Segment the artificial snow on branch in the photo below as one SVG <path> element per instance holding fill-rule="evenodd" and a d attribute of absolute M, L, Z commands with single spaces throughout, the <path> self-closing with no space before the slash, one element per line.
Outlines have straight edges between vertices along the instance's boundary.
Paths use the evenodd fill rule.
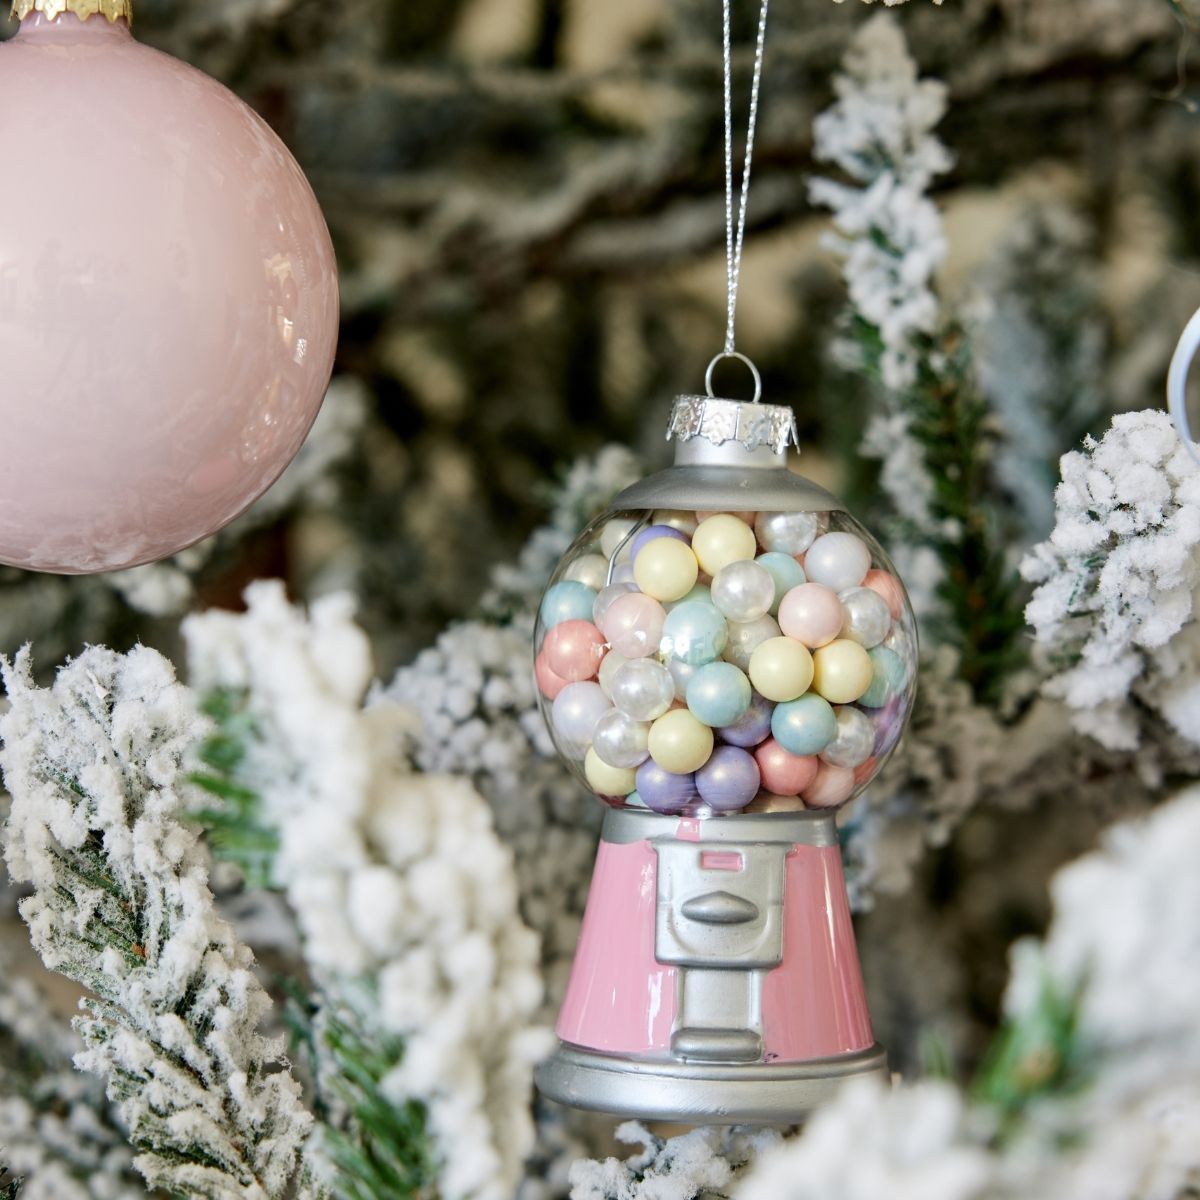
<path fill-rule="evenodd" d="M 311 1124 L 293 1077 L 280 1063 L 282 1045 L 257 1032 L 271 1002 L 252 972 L 252 955 L 217 914 L 207 880 L 207 857 L 196 832 L 179 819 L 185 800 L 184 756 L 207 729 L 168 661 L 141 646 L 124 656 L 94 647 L 60 670 L 51 688 L 36 687 L 27 650 L 0 665 L 11 708 L 0 719 L 0 767 L 12 799 L 5 856 L 13 879 L 33 888 L 20 907 L 43 963 L 90 990 L 75 1024 L 84 1044 L 75 1064 L 103 1077 L 136 1151 L 135 1165 L 152 1186 L 216 1200 L 267 1200 L 287 1194 L 297 1172 L 299 1152 Z"/>
<path fill-rule="evenodd" d="M 466 778 L 415 773 L 403 747 L 416 715 L 386 699 L 362 707 L 373 673 L 370 649 L 346 596 L 315 603 L 309 616 L 288 604 L 280 584 L 263 583 L 247 590 L 247 614 L 213 612 L 189 618 L 184 627 L 193 686 L 224 710 L 223 733 L 237 743 L 223 746 L 199 780 L 219 796 L 233 794 L 273 841 L 264 857 L 266 881 L 284 891 L 296 913 L 308 966 L 343 1028 L 377 1048 L 391 1038 L 392 1060 L 377 1067 L 379 1093 L 398 1109 L 421 1105 L 434 1146 L 438 1193 L 445 1200 L 503 1200 L 512 1194 L 535 1138 L 530 1110 L 533 1064 L 549 1048 L 548 1034 L 530 1024 L 542 1001 L 537 940 L 520 919 L 511 855 L 496 837 L 489 808 Z"/>
<path fill-rule="evenodd" d="M 1195 591 L 1200 582 L 1200 470 L 1182 445 L 1166 413 L 1152 410 L 1118 415 L 1101 439 L 1085 438 L 1083 448 L 1061 458 L 1062 482 L 1055 493 L 1056 525 L 1048 540 L 1035 547 L 1022 564 L 1023 575 L 1038 586 L 1026 611 L 1049 675 L 1045 691 L 1067 703 L 1077 727 L 1113 750 L 1134 750 L 1147 734 L 1161 738 L 1164 723 L 1193 747 L 1200 747 L 1200 629 L 1195 620 Z"/>

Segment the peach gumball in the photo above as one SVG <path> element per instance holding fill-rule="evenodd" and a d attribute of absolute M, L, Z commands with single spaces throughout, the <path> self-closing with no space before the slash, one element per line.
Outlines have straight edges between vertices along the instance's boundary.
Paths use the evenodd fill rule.
<path fill-rule="evenodd" d="M 754 752 L 759 768 L 763 787 L 773 794 L 784 796 L 798 795 L 812 784 L 820 768 L 820 760 L 815 756 L 803 756 L 793 755 L 781 746 L 773 737 L 759 746 Z"/>
<path fill-rule="evenodd" d="M 845 611 L 836 593 L 826 586 L 816 583 L 805 583 L 789 590 L 780 603 L 778 619 L 782 632 L 811 649 L 822 647 L 839 637 L 845 618 Z"/>
<path fill-rule="evenodd" d="M 578 619 L 561 623 L 547 632 L 542 651 L 546 665 L 556 676 L 568 682 L 576 682 L 591 679 L 596 675 L 605 651 L 605 639 L 600 630 L 590 622 Z"/>
<path fill-rule="evenodd" d="M 540 692 L 549 700 L 553 701 L 570 681 L 560 676 L 552 670 L 547 661 L 544 650 L 536 656 L 534 667 L 535 681 Z"/>
<path fill-rule="evenodd" d="M 825 808 L 836 807 L 844 803 L 849 799 L 855 788 L 854 772 L 851 768 L 838 767 L 822 762 L 819 766 L 812 782 L 804 791 L 802 797 L 806 806 L 810 808 Z"/>
<path fill-rule="evenodd" d="M 886 603 L 893 620 L 899 619 L 904 607 L 904 594 L 903 587 L 895 575 L 880 569 L 870 569 L 862 581 L 862 586 L 870 589 L 882 597 Z"/>

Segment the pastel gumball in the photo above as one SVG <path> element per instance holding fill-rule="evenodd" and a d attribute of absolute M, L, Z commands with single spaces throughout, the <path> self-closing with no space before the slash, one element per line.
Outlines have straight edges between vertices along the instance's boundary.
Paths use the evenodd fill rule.
<path fill-rule="evenodd" d="M 754 531 L 734 514 L 720 513 L 709 517 L 701 522 L 692 538 L 692 549 L 703 571 L 715 577 L 722 568 L 733 562 L 754 558 L 757 552 L 757 543 Z"/>
<path fill-rule="evenodd" d="M 784 595 L 779 608 L 779 624 L 783 633 L 811 649 L 826 645 L 840 636 L 845 619 L 845 612 L 836 592 L 820 583 L 807 582 L 791 589 Z"/>
<path fill-rule="evenodd" d="M 799 797 L 794 795 L 788 796 L 775 794 L 763 788 L 751 804 L 743 811 L 748 814 L 767 814 L 790 813 L 804 810 L 804 803 Z"/>
<path fill-rule="evenodd" d="M 651 541 L 664 537 L 688 543 L 689 539 L 685 534 L 668 525 L 653 524 L 635 534 L 630 543 L 630 557 L 635 563 L 640 550 Z"/>
<path fill-rule="evenodd" d="M 698 567 L 696 556 L 685 541 L 666 537 L 659 537 L 645 544 L 633 562 L 634 579 L 641 590 L 658 601 L 672 601 L 680 599 L 690 591 L 697 581 Z"/>
<path fill-rule="evenodd" d="M 666 617 L 662 632 L 662 650 L 691 665 L 699 665 L 719 658 L 727 643 L 728 631 L 726 620 L 713 605 L 698 600 L 676 606 Z"/>
<path fill-rule="evenodd" d="M 632 583 L 636 584 L 633 566 L 631 562 L 627 560 L 617 564 L 611 571 L 610 583 Z"/>
<path fill-rule="evenodd" d="M 767 640 L 781 636 L 781 630 L 775 619 L 769 616 L 763 616 L 754 621 L 742 623 L 734 622 L 728 623 L 728 635 L 723 657 L 744 671 L 748 671 L 752 654 L 757 647 Z"/>
<path fill-rule="evenodd" d="M 685 510 L 656 510 L 653 514 L 652 520 L 654 525 L 665 525 L 682 533 L 690 539 L 699 523 L 700 518 L 696 512 Z"/>
<path fill-rule="evenodd" d="M 620 562 L 628 560 L 633 533 L 640 523 L 632 518 L 613 518 L 606 523 L 600 537 L 601 552 L 609 562 L 615 561 Z"/>
<path fill-rule="evenodd" d="M 595 676 L 605 652 L 605 636 L 592 622 L 583 620 L 570 620 L 557 625 L 547 632 L 543 642 L 542 650 L 549 668 L 559 677 L 573 682 L 590 679 Z"/>
<path fill-rule="evenodd" d="M 903 689 L 906 674 L 904 666 L 896 652 L 881 646 L 872 648 L 868 653 L 872 663 L 873 674 L 871 684 L 857 702 L 865 708 L 874 709 L 881 708 Z"/>
<path fill-rule="evenodd" d="M 813 659 L 807 648 L 792 638 L 778 637 L 764 642 L 756 648 L 751 657 L 749 667 L 749 678 L 755 690 L 767 699 L 776 702 L 792 701 L 806 692 L 813 679 Z"/>
<path fill-rule="evenodd" d="M 834 766 L 856 768 L 872 756 L 876 733 L 874 723 L 859 709 L 849 706 L 839 706 L 835 711 L 837 730 L 834 738 L 820 754 L 822 761 Z"/>
<path fill-rule="evenodd" d="M 787 592 L 807 581 L 803 569 L 794 557 L 781 552 L 772 551 L 760 555 L 755 561 L 770 573 L 775 584 L 775 594 L 770 610 L 771 615 L 777 615 L 782 601 Z"/>
<path fill-rule="evenodd" d="M 742 623 L 755 620 L 769 612 L 775 600 L 775 579 L 767 568 L 749 559 L 731 563 L 721 569 L 714 578 L 711 587 L 711 601 L 728 620 Z"/>
<path fill-rule="evenodd" d="M 665 602 L 664 606 L 668 612 L 682 604 L 698 601 L 707 604 L 711 604 L 711 588 L 706 584 L 698 581 L 687 594 L 675 601 Z"/>
<path fill-rule="evenodd" d="M 669 710 L 676 696 L 674 680 L 669 670 L 654 658 L 639 658 L 625 661 L 613 676 L 609 692 L 617 709 L 637 721 L 653 721 Z"/>
<path fill-rule="evenodd" d="M 906 708 L 903 696 L 897 696 L 887 702 L 876 718 L 876 738 L 873 752 L 876 757 L 881 757 L 889 753 L 899 741 L 905 725 Z"/>
<path fill-rule="evenodd" d="M 701 722 L 711 727 L 721 727 L 729 725 L 741 718 L 749 709 L 752 692 L 750 682 L 745 673 L 732 664 L 725 662 L 712 662 L 699 667 L 687 686 L 686 701 L 689 709 Z"/>
<path fill-rule="evenodd" d="M 540 617 L 545 627 L 550 628 L 569 620 L 592 621 L 597 592 L 582 582 L 571 580 L 563 580 L 548 587 L 540 607 Z"/>
<path fill-rule="evenodd" d="M 649 724 L 637 721 L 614 707 L 603 714 L 597 721 L 592 732 L 592 745 L 599 758 L 609 766 L 624 768 L 635 768 L 649 757 L 648 744 Z"/>
<path fill-rule="evenodd" d="M 904 589 L 897 577 L 889 572 L 878 569 L 870 569 L 862 581 L 862 586 L 869 588 L 877 593 L 886 603 L 893 621 L 899 619 L 904 609 L 905 603 Z"/>
<path fill-rule="evenodd" d="M 687 708 L 670 710 L 653 723 L 650 730 L 648 742 L 651 758 L 665 770 L 678 774 L 686 774 L 696 771 L 707 762 L 713 751 L 714 737 L 712 729 L 702 723 Z"/>
<path fill-rule="evenodd" d="M 729 744 L 749 749 L 758 746 L 770 736 L 772 715 L 774 710 L 774 705 L 759 694 L 752 693 L 751 702 L 745 713 L 734 723 L 720 727 L 717 732 L 719 739 Z"/>
<path fill-rule="evenodd" d="M 539 692 L 549 700 L 553 701 L 570 682 L 559 676 L 552 671 L 547 662 L 544 651 L 536 656 L 534 667 L 535 679 Z"/>
<path fill-rule="evenodd" d="M 856 788 L 863 786 L 873 778 L 879 767 L 878 759 L 872 756 L 854 769 L 854 780 Z"/>
<path fill-rule="evenodd" d="M 864 586 L 844 590 L 838 597 L 845 614 L 841 635 L 869 649 L 881 643 L 891 630 L 892 619 L 885 600 L 874 591 Z"/>
<path fill-rule="evenodd" d="M 584 771 L 588 784 L 598 796 L 626 797 L 636 789 L 636 772 L 632 769 L 612 766 L 604 762 L 593 748 L 588 750 L 584 763 Z"/>
<path fill-rule="evenodd" d="M 630 661 L 642 661 L 628 659 L 623 655 L 610 648 L 602 660 L 598 672 L 597 678 L 600 688 L 611 698 L 616 674 L 622 665 Z"/>
<path fill-rule="evenodd" d="M 676 813 L 698 801 L 694 773 L 674 773 L 666 770 L 651 759 L 638 768 L 636 775 L 637 792 L 648 808 L 659 813 Z"/>
<path fill-rule="evenodd" d="M 812 512 L 760 512 L 755 523 L 755 530 L 759 542 L 765 551 L 775 551 L 790 555 L 800 554 L 808 550 L 819 532 L 821 519 L 820 514 Z"/>
<path fill-rule="evenodd" d="M 702 664 L 692 664 L 671 655 L 666 661 L 666 665 L 675 685 L 675 696 L 678 701 L 685 702 L 687 686 Z"/>
<path fill-rule="evenodd" d="M 853 769 L 835 766 L 822 762 L 813 781 L 803 793 L 802 797 L 806 806 L 812 808 L 825 808 L 836 807 L 844 803 L 850 798 L 856 787 Z"/>
<path fill-rule="evenodd" d="M 832 704 L 849 704 L 859 699 L 871 686 L 874 675 L 874 666 L 866 650 L 861 646 L 847 639 L 839 639 L 813 652 L 813 689 Z"/>
<path fill-rule="evenodd" d="M 592 739 L 592 734 L 598 719 L 611 709 L 610 701 L 597 684 L 590 682 L 577 682 L 566 685 L 554 700 L 551 711 L 551 722 L 560 741 L 571 753 L 571 757 L 582 758 Z"/>
<path fill-rule="evenodd" d="M 704 510 L 696 514 L 700 522 L 719 515 L 729 515 L 741 521 L 753 529 L 758 513 L 750 511 L 726 512 L 722 510 Z"/>
<path fill-rule="evenodd" d="M 777 705 L 773 711 L 771 727 L 773 738 L 793 755 L 806 756 L 819 754 L 835 738 L 837 731 L 836 716 L 831 705 L 819 696 L 809 693 L 795 700 Z"/>
<path fill-rule="evenodd" d="M 709 759 L 696 773 L 696 785 L 701 800 L 716 812 L 732 812 L 746 807 L 756 796 L 760 788 L 760 771 L 754 756 L 745 750 L 731 746 L 717 746 Z"/>
<path fill-rule="evenodd" d="M 793 754 L 771 737 L 754 751 L 760 771 L 762 786 L 772 793 L 783 796 L 797 796 L 813 782 L 821 761 L 813 755 L 802 756 Z"/>
<path fill-rule="evenodd" d="M 862 539 L 849 532 L 831 532 L 818 537 L 805 553 L 804 568 L 809 580 L 826 586 L 836 593 L 861 584 L 870 568 L 870 551 Z"/>
<path fill-rule="evenodd" d="M 627 807 L 646 809 L 649 807 L 642 798 L 636 789 L 624 798 L 624 802 Z"/>
<path fill-rule="evenodd" d="M 592 622 L 602 629 L 605 616 L 613 603 L 622 596 L 638 590 L 636 584 L 632 582 L 609 584 L 595 594 L 591 617 Z"/>
<path fill-rule="evenodd" d="M 633 592 L 615 599 L 606 612 L 601 629 L 613 649 L 627 658 L 644 657 L 658 652 L 667 615 L 661 604 L 650 596 Z"/>
<path fill-rule="evenodd" d="M 608 573 L 609 565 L 607 560 L 602 554 L 590 553 L 577 558 L 567 569 L 564 574 L 565 579 L 581 582 L 597 592 L 608 583 Z"/>

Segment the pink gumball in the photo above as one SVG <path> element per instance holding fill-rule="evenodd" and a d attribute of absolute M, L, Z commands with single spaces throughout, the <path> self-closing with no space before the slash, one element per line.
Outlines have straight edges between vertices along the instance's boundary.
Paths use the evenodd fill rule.
<path fill-rule="evenodd" d="M 862 581 L 862 586 L 867 587 L 882 597 L 887 605 L 893 620 L 899 619 L 904 608 L 904 590 L 898 579 L 889 572 L 878 569 L 870 569 Z"/>
<path fill-rule="evenodd" d="M 604 635 L 590 622 L 576 619 L 560 623 L 547 632 L 540 655 L 551 672 L 566 682 L 577 682 L 594 678 L 605 653 Z"/>
<path fill-rule="evenodd" d="M 811 649 L 819 648 L 835 640 L 840 634 L 845 617 L 843 606 L 835 593 L 824 585 L 813 583 L 806 583 L 790 589 L 785 595 L 780 605 L 778 619 L 781 631 Z"/>
<path fill-rule="evenodd" d="M 823 808 L 836 807 L 846 802 L 856 787 L 854 769 L 838 767 L 821 762 L 812 783 L 803 791 L 802 799 L 808 808 Z"/>
<path fill-rule="evenodd" d="M 796 796 L 810 786 L 818 772 L 820 761 L 816 756 L 794 756 L 771 737 L 754 751 L 759 768 L 763 787 L 772 793 L 782 796 Z"/>
<path fill-rule="evenodd" d="M 662 604 L 651 597 L 640 592 L 632 592 L 620 597 L 609 606 L 602 619 L 602 631 L 613 649 L 627 658 L 641 658 L 658 652 L 667 613 Z"/>
<path fill-rule="evenodd" d="M 546 660 L 545 649 L 536 656 L 534 667 L 535 681 L 539 690 L 548 700 L 554 700 L 570 681 L 557 675 L 550 667 Z"/>
<path fill-rule="evenodd" d="M 264 121 L 226 88 L 186 64 L 134 41 L 125 18 L 26 15 L 15 38 L 0 45 L 0 141 L 8 199 L 18 205 L 0 231 L 0 563 L 67 574 L 119 569 L 167 556 L 215 532 L 250 506 L 272 484 L 301 447 L 320 406 L 331 374 L 338 323 L 338 282 L 331 240 L 315 198 L 296 161 Z"/>
<path fill-rule="evenodd" d="M 873 756 L 865 761 L 856 768 L 854 768 L 854 782 L 856 787 L 862 786 L 872 778 L 878 769 L 878 758 Z"/>

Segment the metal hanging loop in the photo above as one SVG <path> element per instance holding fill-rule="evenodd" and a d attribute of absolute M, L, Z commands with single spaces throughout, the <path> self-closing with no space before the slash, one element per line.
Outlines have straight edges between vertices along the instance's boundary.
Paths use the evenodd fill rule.
<path fill-rule="evenodd" d="M 713 389 L 713 374 L 716 367 L 720 362 L 729 359 L 735 359 L 743 363 L 751 372 L 755 386 L 753 402 L 757 404 L 761 401 L 762 393 L 762 381 L 760 373 L 753 361 L 743 353 L 735 351 L 722 351 L 712 359 L 707 368 L 705 376 L 706 393 L 709 398 L 716 399 Z"/>

